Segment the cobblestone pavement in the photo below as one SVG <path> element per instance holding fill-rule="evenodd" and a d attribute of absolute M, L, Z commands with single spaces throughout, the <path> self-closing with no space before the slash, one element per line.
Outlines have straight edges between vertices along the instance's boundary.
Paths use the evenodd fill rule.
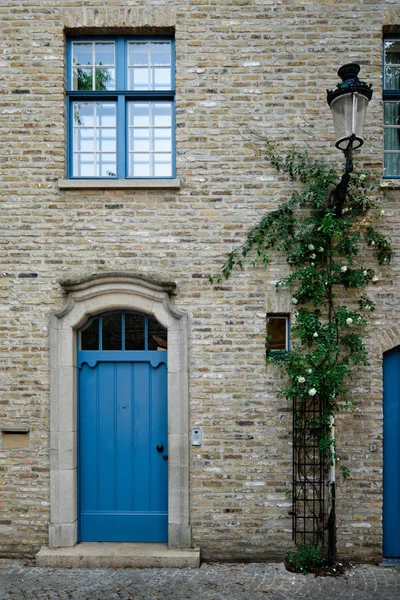
<path fill-rule="evenodd" d="M 38 568 L 18 560 L 1 560 L 0 565 L 0 599 L 14 600 L 21 599 L 38 600 L 69 599 L 92 600 L 239 600 L 285 600 L 292 599 L 323 600 L 328 599 L 353 600 L 400 600 L 400 569 L 361 565 L 349 568 L 345 575 L 338 577 L 316 577 L 309 575 L 294 574 L 287 572 L 282 564 L 203 564 L 200 569 L 60 569 Z"/>

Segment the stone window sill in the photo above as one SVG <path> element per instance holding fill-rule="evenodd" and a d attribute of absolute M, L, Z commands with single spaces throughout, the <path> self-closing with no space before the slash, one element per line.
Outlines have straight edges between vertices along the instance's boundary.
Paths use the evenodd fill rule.
<path fill-rule="evenodd" d="M 382 179 L 380 185 L 381 189 L 399 189 L 400 187 L 400 179 Z"/>
<path fill-rule="evenodd" d="M 118 179 L 109 180 L 99 179 L 58 179 L 58 185 L 59 189 L 142 189 L 180 189 L 180 179 Z"/>

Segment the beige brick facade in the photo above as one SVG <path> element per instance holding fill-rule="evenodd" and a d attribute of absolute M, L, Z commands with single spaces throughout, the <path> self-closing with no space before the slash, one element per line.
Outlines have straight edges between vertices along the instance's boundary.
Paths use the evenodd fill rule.
<path fill-rule="evenodd" d="M 59 281 L 93 274 L 129 272 L 176 283 L 175 309 L 188 316 L 190 426 L 203 428 L 203 446 L 190 449 L 190 517 L 193 545 L 201 547 L 204 558 L 250 560 L 282 558 L 291 545 L 291 406 L 276 395 L 280 372 L 264 363 L 266 311 L 290 312 L 289 297 L 276 294 L 274 284 L 287 269 L 284 258 L 274 255 L 268 270 L 247 266 L 221 285 L 210 286 L 208 278 L 264 211 L 274 209 L 287 194 L 287 185 L 263 160 L 261 135 L 277 141 L 284 152 L 295 144 L 340 164 L 343 157 L 334 149 L 333 130 L 325 90 L 337 84 L 336 69 L 345 62 L 360 62 L 362 78 L 374 85 L 365 134 L 366 143 L 355 159 L 378 171 L 382 169 L 381 32 L 399 30 L 400 11 L 395 2 L 326 0 L 228 0 L 159 1 L 3 0 L 0 7 L 2 96 L 0 102 L 1 207 L 0 320 L 2 359 L 0 390 L 0 426 L 28 432 L 28 447 L 0 447 L 0 556 L 31 555 L 47 542 L 50 513 L 49 411 L 50 385 L 49 327 L 51 315 L 63 307 L 67 298 Z M 173 34 L 176 41 L 176 136 L 178 189 L 59 189 L 58 180 L 66 178 L 65 51 L 67 34 Z M 399 258 L 390 269 L 378 269 L 379 283 L 370 290 L 377 303 L 370 331 L 371 366 L 353 381 L 357 410 L 339 418 L 338 443 L 343 462 L 351 468 L 352 479 L 338 487 L 338 549 L 340 556 L 367 560 L 382 553 L 382 352 L 400 344 L 398 322 Z M 385 227 L 399 254 L 399 224 L 398 191 L 392 190 L 387 194 Z"/>

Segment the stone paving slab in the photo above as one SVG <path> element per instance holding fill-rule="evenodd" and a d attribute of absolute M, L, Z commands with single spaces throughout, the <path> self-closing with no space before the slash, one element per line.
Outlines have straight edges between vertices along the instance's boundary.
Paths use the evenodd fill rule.
<path fill-rule="evenodd" d="M 369 565 L 360 565 L 350 568 L 345 575 L 336 578 L 288 573 L 282 564 L 204 564 L 198 569 L 55 569 L 36 567 L 18 560 L 1 560 L 0 565 L 0 600 L 68 600 L 72 599 L 87 600 L 279 600 L 297 599 L 318 600 L 400 600 L 400 568 L 381 568 Z"/>

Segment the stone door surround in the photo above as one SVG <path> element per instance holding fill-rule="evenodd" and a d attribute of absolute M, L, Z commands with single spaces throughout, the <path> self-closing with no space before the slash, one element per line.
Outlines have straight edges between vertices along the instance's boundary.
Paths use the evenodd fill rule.
<path fill-rule="evenodd" d="M 75 280 L 62 281 L 61 285 L 68 295 L 66 305 L 50 318 L 50 494 L 51 507 L 49 531 L 49 548 L 74 546 L 77 542 L 77 337 L 76 331 L 93 315 L 115 309 L 136 310 L 155 317 L 168 331 L 168 446 L 169 450 L 168 501 L 168 545 L 172 548 L 190 548 L 191 536 L 189 521 L 188 403 L 188 332 L 187 317 L 173 306 L 170 297 L 176 293 L 176 283 L 166 282 L 131 273 L 104 273 Z"/>

